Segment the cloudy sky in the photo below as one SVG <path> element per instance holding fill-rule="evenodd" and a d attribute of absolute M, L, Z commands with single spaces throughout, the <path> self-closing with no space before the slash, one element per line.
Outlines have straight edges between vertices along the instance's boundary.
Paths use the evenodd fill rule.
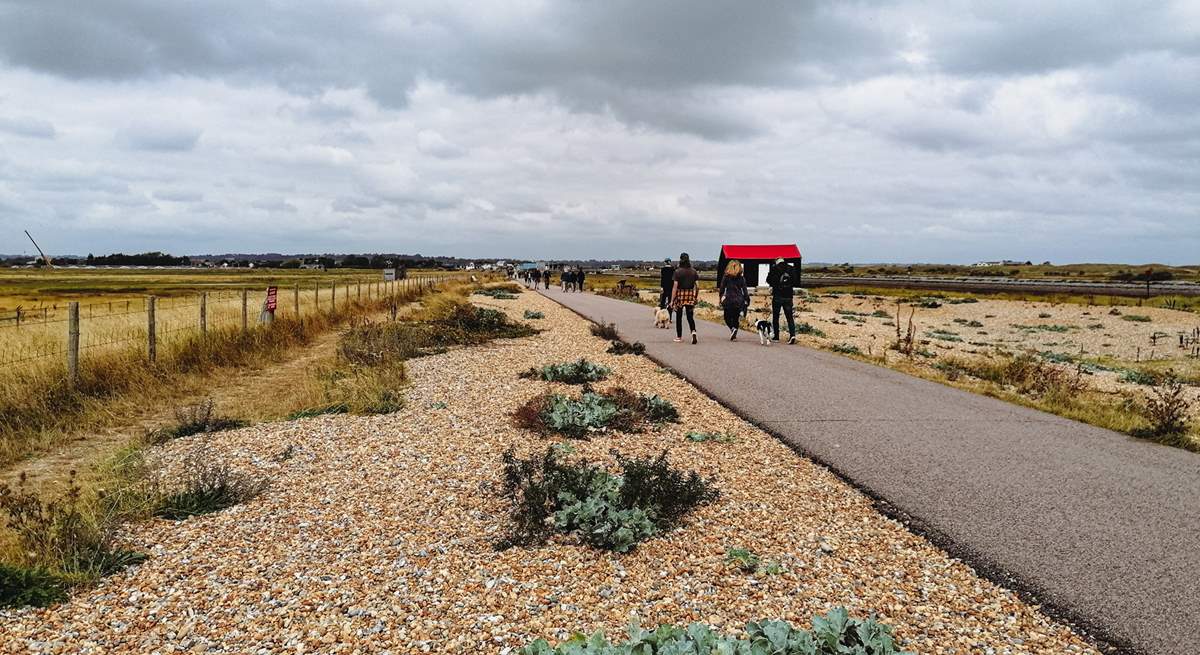
<path fill-rule="evenodd" d="M 21 229 L 29 228 L 55 254 L 161 249 L 177 253 L 269 251 L 394 251 L 467 256 L 657 258 L 687 250 L 713 258 L 721 242 L 798 242 L 809 261 L 968 261 L 987 259 L 1200 263 L 1200 1 L 954 2 L 547 0 L 468 1 L 300 0 L 0 0 L 0 253 L 28 252 Z"/>

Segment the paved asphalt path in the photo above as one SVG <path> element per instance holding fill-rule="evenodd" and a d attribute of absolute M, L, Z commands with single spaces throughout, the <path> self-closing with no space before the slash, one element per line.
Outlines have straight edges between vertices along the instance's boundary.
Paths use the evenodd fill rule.
<path fill-rule="evenodd" d="M 734 410 L 844 476 L 942 546 L 995 579 L 1025 592 L 1123 651 L 1169 655 L 1197 654 L 1200 634 L 1200 455 L 1151 443 L 924 380 L 831 353 L 798 346 L 760 346 L 754 332 L 731 344 L 725 326 L 698 320 L 699 345 L 673 342 L 674 330 L 654 329 L 652 308 L 600 296 L 551 290 L 546 295 L 589 319 L 615 323 L 625 341 L 643 341 L 648 355 L 679 373 Z"/>

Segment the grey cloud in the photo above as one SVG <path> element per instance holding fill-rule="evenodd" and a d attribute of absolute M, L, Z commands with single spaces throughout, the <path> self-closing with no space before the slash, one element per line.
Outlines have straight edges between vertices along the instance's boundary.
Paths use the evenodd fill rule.
<path fill-rule="evenodd" d="M 171 202 L 192 203 L 201 202 L 204 198 L 204 194 L 195 191 L 179 190 L 159 190 L 152 193 L 153 199 Z"/>
<path fill-rule="evenodd" d="M 54 139 L 57 133 L 54 125 L 48 121 L 29 117 L 0 117 L 0 131 L 20 136 L 43 139 Z"/>
<path fill-rule="evenodd" d="M 166 152 L 190 151 L 195 147 L 203 131 L 192 127 L 156 124 L 130 126 L 117 131 L 116 140 L 124 147 L 131 150 Z"/>
<path fill-rule="evenodd" d="M 250 203 L 250 207 L 261 210 L 271 212 L 278 212 L 294 214 L 299 211 L 296 206 L 282 199 L 262 199 Z"/>

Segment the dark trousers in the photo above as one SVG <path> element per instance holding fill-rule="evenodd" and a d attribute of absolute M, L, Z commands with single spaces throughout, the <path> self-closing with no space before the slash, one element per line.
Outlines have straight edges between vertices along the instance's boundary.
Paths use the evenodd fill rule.
<path fill-rule="evenodd" d="M 667 308 L 669 304 L 671 295 L 671 289 L 664 286 L 661 290 L 658 306 L 661 309 Z"/>
<path fill-rule="evenodd" d="M 740 324 L 740 319 L 742 312 L 741 308 L 724 308 L 723 312 L 725 323 L 730 330 L 737 329 Z"/>
<path fill-rule="evenodd" d="M 677 337 L 682 337 L 682 320 L 685 313 L 689 328 L 692 333 L 696 331 L 694 315 L 694 307 L 690 305 L 684 305 L 677 308 L 675 320 L 677 333 Z"/>
<path fill-rule="evenodd" d="M 772 316 L 773 338 L 779 340 L 780 316 L 780 311 L 783 310 L 786 320 L 790 336 L 794 337 L 796 333 L 795 329 L 793 303 L 793 298 L 789 297 L 772 297 Z"/>

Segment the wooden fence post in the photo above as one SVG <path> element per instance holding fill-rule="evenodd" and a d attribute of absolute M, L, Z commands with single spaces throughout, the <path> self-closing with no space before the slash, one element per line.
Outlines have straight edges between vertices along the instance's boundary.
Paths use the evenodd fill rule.
<path fill-rule="evenodd" d="M 207 292 L 202 292 L 200 297 L 199 314 L 200 329 L 202 336 L 206 335 L 207 327 Z"/>
<path fill-rule="evenodd" d="M 248 331 L 248 293 L 246 289 L 243 289 L 241 293 L 242 312 L 241 321 L 241 327 L 243 332 Z"/>
<path fill-rule="evenodd" d="M 361 280 L 356 283 L 357 289 L 356 294 L 357 292 L 357 297 L 360 301 L 361 300 L 362 296 L 362 289 Z"/>
<path fill-rule="evenodd" d="M 294 309 L 297 319 L 301 318 L 300 317 L 300 288 L 298 284 L 294 286 Z"/>
<path fill-rule="evenodd" d="M 331 313 L 336 313 L 336 283 L 331 285 Z"/>
<path fill-rule="evenodd" d="M 155 313 L 156 307 L 156 299 L 153 295 L 147 298 L 146 310 L 147 312 L 147 336 L 148 360 L 153 364 L 156 360 L 156 317 Z"/>
<path fill-rule="evenodd" d="M 79 305 L 78 301 L 71 301 L 69 305 L 68 334 L 68 372 L 68 386 L 73 389 L 77 386 L 79 374 L 79 348 L 80 336 L 79 313 Z"/>

